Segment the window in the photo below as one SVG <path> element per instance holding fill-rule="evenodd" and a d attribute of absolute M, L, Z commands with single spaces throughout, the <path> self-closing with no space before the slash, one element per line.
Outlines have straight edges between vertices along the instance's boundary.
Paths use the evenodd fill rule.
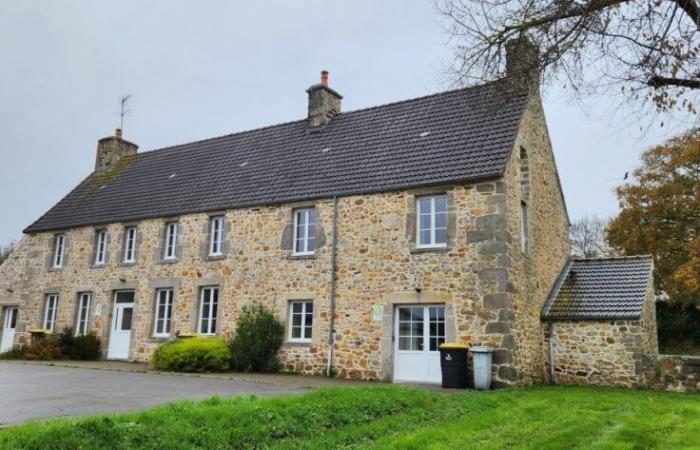
<path fill-rule="evenodd" d="M 106 261 L 106 240 L 107 234 L 106 230 L 99 230 L 96 232 L 95 243 L 95 256 L 94 265 L 104 265 Z"/>
<path fill-rule="evenodd" d="M 168 260 L 172 260 L 176 258 L 176 248 L 177 242 L 178 222 L 171 222 L 166 224 L 165 248 L 164 253 L 164 259 Z"/>
<path fill-rule="evenodd" d="M 92 293 L 80 293 L 78 296 L 78 305 L 76 318 L 75 333 L 76 336 L 85 335 L 88 331 L 89 320 L 89 316 L 91 301 Z"/>
<path fill-rule="evenodd" d="M 156 292 L 155 319 L 153 335 L 155 337 L 166 337 L 170 335 L 173 300 L 173 289 L 158 289 Z"/>
<path fill-rule="evenodd" d="M 65 235 L 59 234 L 54 237 L 54 247 L 53 268 L 61 268 L 64 263 L 65 239 Z"/>
<path fill-rule="evenodd" d="M 289 341 L 296 342 L 311 342 L 312 335 L 313 313 L 313 301 L 295 301 L 290 302 L 289 315 Z"/>
<path fill-rule="evenodd" d="M 200 289 L 199 323 L 198 332 L 203 335 L 214 335 L 216 332 L 216 328 L 218 304 L 218 287 L 208 287 Z"/>
<path fill-rule="evenodd" d="M 417 214 L 418 218 L 417 225 L 417 247 L 444 247 L 447 243 L 447 195 L 440 195 L 438 196 L 421 197 L 417 199 Z"/>
<path fill-rule="evenodd" d="M 50 294 L 46 296 L 44 312 L 43 328 L 49 331 L 53 331 L 55 326 L 56 315 L 58 298 L 58 294 Z"/>
<path fill-rule="evenodd" d="M 221 216 L 217 217 L 212 217 L 210 225 L 210 235 L 209 256 L 218 256 L 222 255 L 223 251 L 223 236 L 224 218 Z"/>
<path fill-rule="evenodd" d="M 527 254 L 528 242 L 528 208 L 526 202 L 521 202 L 521 249 L 524 254 Z"/>
<path fill-rule="evenodd" d="M 125 238 L 124 261 L 126 263 L 131 263 L 135 262 L 136 254 L 136 246 L 137 228 L 132 226 L 125 229 Z"/>
<path fill-rule="evenodd" d="M 314 208 L 297 209 L 294 213 L 294 254 L 299 255 L 309 255 L 315 253 L 315 236 L 316 212 Z"/>

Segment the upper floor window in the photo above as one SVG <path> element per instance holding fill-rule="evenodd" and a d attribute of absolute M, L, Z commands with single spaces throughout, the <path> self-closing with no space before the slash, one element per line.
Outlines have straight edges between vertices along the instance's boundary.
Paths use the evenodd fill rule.
<path fill-rule="evenodd" d="M 223 254 L 223 246 L 224 224 L 224 219 L 222 215 L 217 217 L 212 217 L 210 223 L 210 235 L 209 256 L 219 256 Z"/>
<path fill-rule="evenodd" d="M 153 335 L 155 337 L 168 337 L 170 334 L 172 311 L 173 301 L 173 289 L 160 289 L 156 291 L 155 319 Z"/>
<path fill-rule="evenodd" d="M 94 265 L 104 265 L 106 261 L 106 242 L 107 234 L 106 230 L 97 230 L 95 238 L 95 256 Z"/>
<path fill-rule="evenodd" d="M 417 198 L 417 232 L 417 247 L 444 247 L 447 243 L 447 195 L 437 195 Z"/>
<path fill-rule="evenodd" d="M 529 240 L 528 232 L 529 234 L 528 227 L 528 208 L 526 202 L 521 202 L 521 249 L 524 254 L 527 254 L 528 246 L 528 238 Z"/>
<path fill-rule="evenodd" d="M 178 222 L 170 222 L 166 224 L 165 243 L 164 254 L 163 258 L 167 260 L 172 260 L 176 258 L 176 252 L 178 228 Z"/>
<path fill-rule="evenodd" d="M 203 335 L 214 335 L 216 332 L 218 305 L 218 297 L 219 291 L 218 287 L 205 287 L 200 290 L 199 316 L 198 325 L 198 332 Z"/>
<path fill-rule="evenodd" d="M 65 234 L 59 234 L 54 237 L 54 252 L 52 264 L 54 268 L 59 268 L 63 267 L 64 262 L 65 244 Z"/>
<path fill-rule="evenodd" d="M 80 293 L 78 296 L 78 301 L 76 319 L 75 331 L 75 335 L 78 336 L 87 334 L 88 330 L 89 320 L 89 316 L 91 301 L 92 293 Z"/>
<path fill-rule="evenodd" d="M 55 326 L 57 306 L 58 300 L 58 294 L 50 294 L 46 296 L 45 302 L 43 324 L 43 328 L 48 331 L 53 331 Z"/>
<path fill-rule="evenodd" d="M 289 333 L 288 340 L 292 342 L 310 342 L 312 337 L 313 313 L 313 302 L 309 300 L 302 301 L 294 301 L 290 302 L 289 315 Z"/>
<path fill-rule="evenodd" d="M 125 236 L 124 259 L 124 263 L 131 263 L 135 262 L 136 256 L 137 232 L 137 228 L 134 226 L 130 226 L 125 229 Z"/>
<path fill-rule="evenodd" d="M 295 210 L 294 215 L 294 254 L 299 255 L 312 255 L 315 251 L 315 240 L 316 218 L 316 212 L 314 208 L 305 208 L 301 209 Z"/>

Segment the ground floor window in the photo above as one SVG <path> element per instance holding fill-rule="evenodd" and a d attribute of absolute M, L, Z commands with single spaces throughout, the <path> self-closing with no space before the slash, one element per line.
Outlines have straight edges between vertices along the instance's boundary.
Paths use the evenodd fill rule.
<path fill-rule="evenodd" d="M 295 301 L 290 302 L 289 315 L 289 341 L 294 342 L 311 342 L 312 336 L 313 312 L 313 301 L 307 300 Z"/>
<path fill-rule="evenodd" d="M 50 294 L 46 296 L 45 303 L 43 323 L 43 328 L 48 331 L 53 331 L 55 326 L 56 315 L 58 298 L 58 294 Z"/>
<path fill-rule="evenodd" d="M 214 335 L 216 332 L 217 321 L 218 301 L 219 290 L 218 287 L 205 287 L 200 290 L 199 318 L 198 325 L 198 332 L 203 335 Z"/>
<path fill-rule="evenodd" d="M 76 320 L 75 333 L 76 336 L 84 335 L 88 332 L 89 318 L 89 314 L 91 302 L 92 293 L 81 293 L 78 297 L 78 304 Z"/>
<path fill-rule="evenodd" d="M 158 289 L 156 292 L 155 319 L 153 337 L 167 337 L 170 335 L 172 311 L 173 299 L 173 289 Z"/>

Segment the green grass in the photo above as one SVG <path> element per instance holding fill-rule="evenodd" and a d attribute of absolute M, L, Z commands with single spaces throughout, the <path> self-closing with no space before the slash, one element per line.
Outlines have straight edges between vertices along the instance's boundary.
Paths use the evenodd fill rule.
<path fill-rule="evenodd" d="M 574 387 L 539 387 L 482 392 L 468 391 L 446 393 L 387 385 L 373 387 L 324 389 L 307 394 L 263 399 L 253 398 L 215 398 L 198 402 L 178 402 L 135 413 L 38 422 L 0 430 L 0 449 L 144 449 L 313 448 L 490 449 L 515 448 L 548 449 L 595 449 L 700 448 L 700 396 L 696 394 L 679 394 L 618 389 Z"/>

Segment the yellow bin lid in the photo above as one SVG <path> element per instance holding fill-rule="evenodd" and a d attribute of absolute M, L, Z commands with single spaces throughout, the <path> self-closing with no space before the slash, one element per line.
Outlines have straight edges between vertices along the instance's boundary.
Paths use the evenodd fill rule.
<path fill-rule="evenodd" d="M 468 346 L 464 344 L 460 343 L 454 343 L 456 342 L 450 343 L 447 342 L 442 344 L 438 347 L 441 349 L 458 349 L 467 350 Z"/>

